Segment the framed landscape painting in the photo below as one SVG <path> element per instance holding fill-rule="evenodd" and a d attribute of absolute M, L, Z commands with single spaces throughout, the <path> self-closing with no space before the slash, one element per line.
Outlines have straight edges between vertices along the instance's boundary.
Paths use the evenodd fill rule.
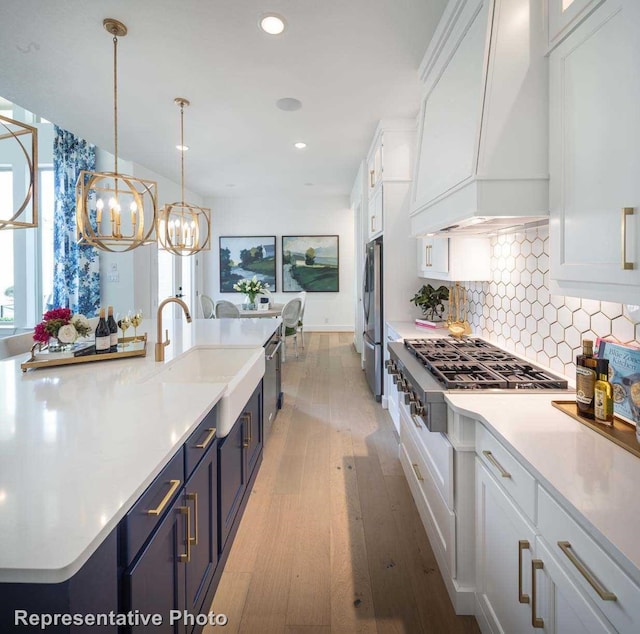
<path fill-rule="evenodd" d="M 238 292 L 233 289 L 233 285 L 242 279 L 257 277 L 257 279 L 268 284 L 271 291 L 276 291 L 276 236 L 220 236 L 219 241 L 220 251 L 219 255 L 220 263 L 220 292 Z"/>
<path fill-rule="evenodd" d="M 288 292 L 306 291 L 311 292 L 339 292 L 339 237 L 335 235 L 320 235 L 316 236 L 282 236 L 282 273 L 283 291 Z"/>

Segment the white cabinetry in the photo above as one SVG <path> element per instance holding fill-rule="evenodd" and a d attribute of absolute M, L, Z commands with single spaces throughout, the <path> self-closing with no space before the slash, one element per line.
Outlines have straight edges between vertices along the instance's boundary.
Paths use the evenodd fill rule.
<path fill-rule="evenodd" d="M 370 240 L 382 234 L 384 227 L 383 223 L 384 221 L 384 203 L 383 192 L 384 188 L 381 183 L 378 188 L 370 193 L 368 205 L 368 235 Z"/>
<path fill-rule="evenodd" d="M 408 120 L 387 120 L 380 122 L 367 157 L 368 175 L 368 239 L 373 239 L 384 233 L 386 216 L 390 221 L 396 218 L 403 204 L 398 204 L 397 197 L 394 193 L 392 184 L 398 185 L 407 192 L 411 181 L 413 155 L 415 139 L 415 122 Z"/>
<path fill-rule="evenodd" d="M 482 629 L 492 631 L 523 634 L 535 631 L 532 625 L 532 590 L 531 585 L 532 553 L 535 543 L 535 533 L 534 529 L 478 458 L 476 465 L 476 588 L 477 616 Z"/>
<path fill-rule="evenodd" d="M 421 66 L 424 93 L 419 122 L 418 153 L 411 199 L 412 235 L 418 236 L 439 231 L 472 220 L 483 223 L 487 220 L 508 226 L 548 216 L 548 128 L 547 103 L 548 87 L 544 3 L 536 0 L 450 0 Z"/>
<path fill-rule="evenodd" d="M 490 268 L 490 238 L 472 237 L 449 238 L 434 236 L 428 236 L 418 239 L 418 276 L 425 278 L 449 281 L 479 281 L 491 279 Z"/>
<path fill-rule="evenodd" d="M 550 209 L 551 289 L 554 293 L 626 303 L 637 303 L 640 292 L 640 154 L 637 150 L 640 140 L 640 74 L 637 69 L 640 58 L 640 3 L 636 0 L 607 0 L 585 20 L 550 54 L 550 97 L 551 119 L 550 142 Z"/>

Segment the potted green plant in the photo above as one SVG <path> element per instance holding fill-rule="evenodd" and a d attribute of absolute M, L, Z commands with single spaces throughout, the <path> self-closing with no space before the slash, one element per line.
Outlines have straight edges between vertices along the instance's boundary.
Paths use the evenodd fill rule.
<path fill-rule="evenodd" d="M 444 301 L 449 300 L 449 290 L 446 286 L 442 285 L 435 289 L 431 284 L 426 284 L 421 287 L 411 300 L 416 306 L 420 307 L 425 317 L 433 321 L 441 321 L 445 310 Z"/>

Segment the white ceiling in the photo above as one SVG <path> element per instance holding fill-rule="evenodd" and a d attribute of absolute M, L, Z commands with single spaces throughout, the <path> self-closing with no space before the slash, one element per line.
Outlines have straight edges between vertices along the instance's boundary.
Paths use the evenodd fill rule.
<path fill-rule="evenodd" d="M 119 40 L 119 155 L 173 180 L 179 182 L 179 110 L 172 100 L 184 96 L 193 104 L 185 110 L 186 187 L 204 196 L 308 194 L 348 194 L 380 118 L 415 117 L 420 102 L 417 69 L 447 0 L 102 0 L 0 0 L 0 95 L 66 128 L 109 151 L 113 151 L 112 42 L 101 21 L 108 16 L 126 23 L 130 33 Z M 273 11 L 285 16 L 289 28 L 281 36 L 268 36 L 257 28 L 260 15 Z M 291 96 L 303 101 L 302 110 L 287 113 L 276 108 L 276 100 Z M 297 151 L 292 144 L 303 139 L 309 147 Z"/>

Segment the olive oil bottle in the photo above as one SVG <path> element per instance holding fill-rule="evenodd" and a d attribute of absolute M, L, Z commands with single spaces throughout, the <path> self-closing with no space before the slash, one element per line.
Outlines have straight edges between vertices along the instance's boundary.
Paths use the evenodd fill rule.
<path fill-rule="evenodd" d="M 598 378 L 594 386 L 594 408 L 595 420 L 599 423 L 613 427 L 613 420 L 614 416 L 613 409 L 613 392 L 612 387 L 608 379 L 608 371 L 609 361 L 606 359 L 597 359 L 596 370 Z"/>
<path fill-rule="evenodd" d="M 596 365 L 597 361 L 593 356 L 593 340 L 583 339 L 583 353 L 576 358 L 576 398 L 579 415 L 591 419 L 595 419 L 594 404 L 594 391 L 596 379 Z"/>

